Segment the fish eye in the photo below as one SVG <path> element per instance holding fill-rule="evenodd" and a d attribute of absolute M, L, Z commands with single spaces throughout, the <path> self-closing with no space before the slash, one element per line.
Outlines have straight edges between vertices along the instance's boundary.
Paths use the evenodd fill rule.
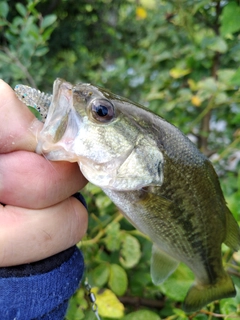
<path fill-rule="evenodd" d="M 105 99 L 96 99 L 91 102 L 90 109 L 92 116 L 97 121 L 105 123 L 110 121 L 113 119 L 115 115 L 114 108 L 113 104 L 109 101 Z"/>

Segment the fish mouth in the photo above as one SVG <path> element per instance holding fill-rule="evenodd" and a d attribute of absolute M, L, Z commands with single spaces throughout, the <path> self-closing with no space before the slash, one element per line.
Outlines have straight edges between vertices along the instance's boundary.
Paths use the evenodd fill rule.
<path fill-rule="evenodd" d="M 74 140 L 77 135 L 81 120 L 80 119 L 73 107 L 73 85 L 62 79 L 58 79 L 54 82 L 53 89 L 53 95 L 52 100 L 43 129 L 38 133 L 37 142 L 36 153 L 43 154 L 47 159 L 55 161 L 64 161 L 77 162 L 77 155 L 73 150 Z"/>
<path fill-rule="evenodd" d="M 43 128 L 38 137 L 37 136 L 38 141 L 36 149 L 36 153 L 45 155 L 47 159 L 54 161 L 62 161 L 77 162 L 79 157 L 75 149 L 75 140 L 78 135 L 79 129 L 81 125 L 81 120 L 75 111 L 70 110 L 65 116 L 63 120 L 54 119 L 54 115 L 52 121 L 49 121 L 49 126 Z"/>

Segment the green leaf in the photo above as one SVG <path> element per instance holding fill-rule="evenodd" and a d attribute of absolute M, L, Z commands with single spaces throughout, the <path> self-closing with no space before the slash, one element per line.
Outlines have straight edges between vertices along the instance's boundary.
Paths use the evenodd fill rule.
<path fill-rule="evenodd" d="M 224 69 L 220 69 L 217 71 L 218 79 L 219 81 L 225 83 L 223 84 L 229 85 L 229 84 L 231 80 L 235 74 L 236 70 L 228 68 L 228 69 L 226 68 Z"/>
<path fill-rule="evenodd" d="M 21 33 L 20 32 L 21 27 L 24 23 L 24 19 L 22 17 L 18 16 L 16 16 L 13 20 L 12 25 L 11 23 L 11 28 L 15 28 L 13 29 L 17 28 L 18 29 L 17 32 L 18 30 L 17 34 Z"/>
<path fill-rule="evenodd" d="M 230 81 L 230 83 L 234 85 L 239 85 L 240 87 L 240 68 L 238 68 L 235 73 L 232 77 Z"/>
<path fill-rule="evenodd" d="M 222 36 L 227 36 L 225 35 L 232 34 L 240 30 L 240 25 L 239 21 L 240 17 L 240 7 L 237 3 L 232 1 L 233 2 L 230 2 L 224 7 L 221 18 L 221 25 L 220 29 Z"/>
<path fill-rule="evenodd" d="M 219 105 L 228 103 L 229 99 L 227 94 L 224 92 L 218 92 L 220 93 L 216 94 L 215 99 L 214 101 L 216 105 Z"/>
<path fill-rule="evenodd" d="M 172 68 L 170 71 L 170 75 L 175 79 L 177 79 L 183 77 L 191 72 L 191 69 L 186 69 L 176 68 Z"/>
<path fill-rule="evenodd" d="M 164 283 L 160 285 L 161 291 L 169 297 L 176 301 L 183 301 L 189 288 L 192 284 L 194 279 L 192 272 L 183 264 L 181 264 L 178 268 Z"/>
<path fill-rule="evenodd" d="M 121 242 L 120 233 L 120 224 L 115 222 L 108 225 L 106 229 L 106 237 L 104 238 L 104 242 L 106 245 L 106 246 L 109 251 L 114 251 L 119 250 Z"/>
<path fill-rule="evenodd" d="M 151 311 L 147 310 L 141 310 L 134 312 L 130 313 L 121 319 L 122 320 L 160 320 L 161 318 L 155 313 Z"/>
<path fill-rule="evenodd" d="M 48 15 L 44 17 L 41 23 L 41 28 L 44 29 L 45 29 L 51 25 L 56 21 L 57 17 L 55 14 L 50 14 L 52 15 Z"/>
<path fill-rule="evenodd" d="M 50 37 L 54 29 L 55 28 L 50 27 L 52 28 L 48 28 L 43 31 L 41 35 L 43 40 L 47 41 Z"/>
<path fill-rule="evenodd" d="M 17 11 L 18 11 L 21 16 L 26 17 L 27 13 L 26 7 L 21 3 L 17 3 L 16 6 Z"/>
<path fill-rule="evenodd" d="M 84 319 L 85 320 L 96 320 L 96 318 L 95 314 L 92 310 L 88 310 L 85 312 Z M 75 318 L 72 320 L 77 320 Z"/>
<path fill-rule="evenodd" d="M 150 267 L 151 266 L 147 267 L 142 271 L 138 271 L 139 269 L 133 271 L 129 278 L 129 286 L 133 295 L 141 296 L 142 295 L 142 291 L 144 287 L 150 286 L 152 285 L 152 281 L 150 273 Z"/>
<path fill-rule="evenodd" d="M 25 75 L 23 70 L 18 66 L 14 64 L 11 63 L 8 67 L 9 67 L 10 72 L 14 74 L 14 78 L 17 80 L 18 79 L 23 79 Z"/>
<path fill-rule="evenodd" d="M 0 62 L 1 62 L 9 64 L 11 62 L 11 58 L 6 54 L 0 51 Z"/>
<path fill-rule="evenodd" d="M 6 18 L 9 11 L 9 7 L 6 1 L 1 1 L 0 4 L 0 17 Z"/>
<path fill-rule="evenodd" d="M 235 217 L 236 218 L 238 218 L 240 215 L 239 199 L 240 197 L 240 191 L 236 191 L 238 192 L 234 192 L 230 195 L 225 197 L 228 204 L 228 206 L 231 211 Z"/>
<path fill-rule="evenodd" d="M 71 299 L 68 306 L 68 312 L 66 316 L 66 320 L 76 320 L 74 319 L 80 320 L 85 319 L 84 313 L 82 309 L 78 307 L 78 306 L 73 299 Z"/>
<path fill-rule="evenodd" d="M 237 305 L 236 298 L 227 298 L 229 299 L 224 299 L 220 300 L 220 307 L 221 313 L 229 315 L 228 316 L 226 319 L 227 320 L 232 320 L 236 319 L 237 311 Z M 233 317 L 230 316 L 232 315 Z"/>
<path fill-rule="evenodd" d="M 195 320 L 208 320 L 208 316 L 204 314 L 199 314 L 195 316 L 194 319 Z M 187 319 L 189 319 L 188 317 Z"/>
<path fill-rule="evenodd" d="M 116 264 L 111 264 L 110 269 L 110 275 L 108 284 L 112 291 L 119 296 L 122 296 L 126 292 L 128 284 L 128 281 L 126 271 L 120 266 Z"/>
<path fill-rule="evenodd" d="M 49 48 L 47 47 L 41 47 L 37 48 L 35 52 L 35 56 L 37 56 L 37 57 L 45 55 L 49 50 Z"/>
<path fill-rule="evenodd" d="M 0 19 L 0 27 L 7 25 L 7 21 L 1 18 Z"/>
<path fill-rule="evenodd" d="M 134 237 L 128 234 L 123 235 L 123 239 L 121 248 L 120 253 L 120 257 L 119 259 L 121 264 L 126 268 L 131 268 L 136 265 L 139 261 L 141 257 L 141 253 L 140 244 L 138 240 Z"/>
<path fill-rule="evenodd" d="M 205 0 L 198 2 L 195 4 L 195 2 L 192 3 L 194 4 L 192 13 L 193 15 L 197 12 L 198 12 L 200 8 L 201 11 L 202 7 L 203 7 L 207 5 L 209 5 L 209 0 Z"/>
<path fill-rule="evenodd" d="M 212 38 L 210 42 L 207 46 L 208 49 L 212 50 L 217 52 L 224 53 L 228 50 L 228 47 L 226 41 L 222 38 L 218 36 L 213 38 Z"/>
<path fill-rule="evenodd" d="M 72 297 L 69 302 L 68 311 L 66 316 L 66 320 L 79 320 L 83 319 L 86 320 L 86 318 L 84 312 L 89 306 L 87 301 L 84 296 L 85 294 L 84 289 L 79 289 Z"/>
<path fill-rule="evenodd" d="M 109 265 L 105 263 L 103 263 L 98 266 L 92 271 L 92 275 L 94 283 L 97 287 L 103 287 L 104 284 L 107 283 L 109 276 L 110 272 Z"/>
<path fill-rule="evenodd" d="M 205 91 L 212 94 L 212 93 L 216 93 L 217 89 L 218 89 L 218 85 L 216 80 L 212 77 L 208 77 L 203 80 L 198 82 L 197 85 L 198 89 L 201 90 Z"/>
<path fill-rule="evenodd" d="M 183 310 L 178 308 L 174 308 L 173 311 L 174 309 L 174 314 L 178 315 L 178 319 L 185 320 L 189 319 L 188 318 L 188 317 Z"/>
<path fill-rule="evenodd" d="M 110 199 L 105 194 L 101 194 L 101 196 L 97 197 L 96 200 L 96 204 L 98 208 L 104 209 L 106 208 L 112 203 Z"/>

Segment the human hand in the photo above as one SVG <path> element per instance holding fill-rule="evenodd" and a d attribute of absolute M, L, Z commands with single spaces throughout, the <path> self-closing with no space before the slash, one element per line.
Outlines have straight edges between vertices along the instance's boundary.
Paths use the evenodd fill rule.
<path fill-rule="evenodd" d="M 18 100 L 13 91 L 6 83 L 0 80 L 0 168 L 0 202 L 6 205 L 0 205 L 0 267 L 15 265 L 37 261 L 45 258 L 69 248 L 80 240 L 86 231 L 87 225 L 87 212 L 85 208 L 78 200 L 71 196 L 88 183 L 81 173 L 76 163 L 60 162 L 51 162 L 34 152 L 37 142 L 37 132 L 42 128 L 42 123 L 38 121 L 25 105 Z"/>

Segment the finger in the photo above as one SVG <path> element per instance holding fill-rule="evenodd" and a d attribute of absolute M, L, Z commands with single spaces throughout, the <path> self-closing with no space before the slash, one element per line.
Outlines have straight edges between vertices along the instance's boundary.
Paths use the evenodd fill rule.
<path fill-rule="evenodd" d="M 85 233 L 87 228 L 87 212 L 84 206 L 76 199 L 72 197 L 49 208 L 38 210 L 25 209 L 11 206 L 0 206 L 0 267 L 17 265 L 37 261 L 49 257 L 70 247 L 79 242 Z"/>
<path fill-rule="evenodd" d="M 41 129 L 43 124 L 37 120 L 30 110 L 17 98 L 13 90 L 4 81 L 0 79 L 0 92 L 1 100 L 0 107 L 1 121 L 2 125 L 0 127 L 0 152 L 3 153 L 10 152 L 16 150 L 22 150 L 35 151 L 37 142 L 36 135 Z"/>
<path fill-rule="evenodd" d="M 17 151 L 6 154 L 0 154 L 0 202 L 3 203 L 28 208 L 44 208 L 57 203 L 69 197 L 85 186 L 87 181 L 82 174 L 77 163 L 61 162 L 50 162 L 43 157 L 32 152 L 22 151 Z"/>

